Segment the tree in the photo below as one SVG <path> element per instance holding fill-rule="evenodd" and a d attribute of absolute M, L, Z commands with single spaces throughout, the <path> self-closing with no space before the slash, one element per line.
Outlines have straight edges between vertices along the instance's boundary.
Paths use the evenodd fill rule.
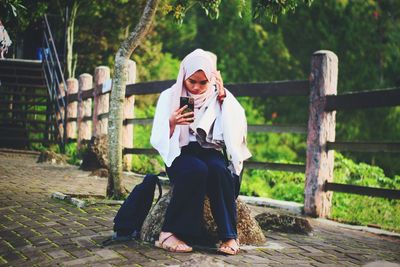
<path fill-rule="evenodd" d="M 117 198 L 121 198 L 123 194 L 121 183 L 122 171 L 122 129 L 123 111 L 122 106 L 124 101 L 127 76 L 127 67 L 129 58 L 134 50 L 145 36 L 149 29 L 158 5 L 159 0 L 149 0 L 146 5 L 141 18 L 134 31 L 122 43 L 115 57 L 113 88 L 111 95 L 110 108 L 109 112 L 110 116 L 108 131 L 109 135 L 109 178 L 107 190 L 107 196 Z"/>
<path fill-rule="evenodd" d="M 148 0 L 144 9 L 142 17 L 136 27 L 122 43 L 115 57 L 113 88 L 111 94 L 108 131 L 109 135 L 109 174 L 107 192 L 107 196 L 120 199 L 123 195 L 122 185 L 122 128 L 123 112 L 122 107 L 125 96 L 125 91 L 127 76 L 127 66 L 129 58 L 135 49 L 146 35 L 152 22 L 160 0 Z M 168 13 L 173 15 L 177 21 L 182 23 L 187 11 L 194 6 L 198 5 L 205 10 L 206 14 L 212 18 L 217 19 L 219 15 L 219 6 L 222 0 L 175 0 L 172 5 L 167 5 L 168 9 Z M 304 2 L 310 5 L 312 0 L 268 1 L 258 0 L 255 5 L 254 14 L 257 17 L 266 16 L 276 23 L 277 16 L 293 10 L 297 7 L 298 3 Z M 239 4 L 242 8 L 246 5 L 246 1 L 242 0 Z"/>
<path fill-rule="evenodd" d="M 68 4 L 67 8 L 68 12 L 67 20 L 66 39 L 66 62 L 67 66 L 66 73 L 67 78 L 71 78 L 75 77 L 75 73 L 77 61 L 77 54 L 73 52 L 74 38 L 75 22 L 76 20 L 79 3 L 78 1 L 69 1 Z"/>

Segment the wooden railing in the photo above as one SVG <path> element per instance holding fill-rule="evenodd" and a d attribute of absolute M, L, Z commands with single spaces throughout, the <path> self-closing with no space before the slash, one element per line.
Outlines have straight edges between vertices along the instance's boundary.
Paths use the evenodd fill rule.
<path fill-rule="evenodd" d="M 326 217 L 330 212 L 332 191 L 348 192 L 393 198 L 399 198 L 399 190 L 389 190 L 384 194 L 385 189 L 371 189 L 348 185 L 341 185 L 333 183 L 333 150 L 372 151 L 398 152 L 400 143 L 368 143 L 335 141 L 335 118 L 336 110 L 370 107 L 377 107 L 399 105 L 400 101 L 400 89 L 391 89 L 336 95 L 337 77 L 337 58 L 335 54 L 329 51 L 317 51 L 312 58 L 310 80 L 255 83 L 226 84 L 227 88 L 237 97 L 278 97 L 282 96 L 309 97 L 310 101 L 308 125 L 249 125 L 248 132 L 266 132 L 307 134 L 307 162 L 303 164 L 291 164 L 271 162 L 257 162 L 251 161 L 245 162 L 245 167 L 252 169 L 263 169 L 306 173 L 304 212 L 313 216 Z M 110 89 L 110 71 L 106 66 L 96 67 L 94 81 L 90 74 L 82 74 L 78 79 L 68 79 L 67 84 L 67 95 L 58 101 L 64 101 L 68 102 L 66 132 L 68 141 L 78 141 L 78 146 L 96 136 L 107 134 L 108 112 L 108 105 Z M 135 96 L 154 94 L 159 94 L 175 82 L 171 80 L 139 83 L 135 84 L 136 65 L 131 60 L 128 70 L 128 84 L 126 88 L 126 100 L 124 104 L 124 110 L 123 151 L 125 168 L 130 168 L 131 154 L 158 155 L 154 148 L 133 148 L 133 125 L 152 125 L 152 118 L 134 118 L 134 104 Z M 95 104 L 92 111 L 92 100 Z"/>
<path fill-rule="evenodd" d="M 400 105 L 400 88 L 389 88 L 391 89 L 354 92 L 352 92 L 335 96 L 328 96 L 326 100 L 325 109 L 328 112 L 340 110 L 353 110 L 365 108 L 372 108 L 396 106 Z M 400 142 L 378 142 L 342 141 L 336 141 L 334 142 L 327 142 L 326 149 L 328 150 L 347 151 L 367 153 L 374 153 L 378 152 L 391 153 L 400 153 Z M 330 191 L 341 192 L 379 197 L 383 197 L 393 199 L 400 199 L 400 190 L 376 188 L 344 184 L 340 184 L 327 181 L 326 180 L 323 186 L 324 191 Z"/>
<path fill-rule="evenodd" d="M 281 82 L 259 83 L 226 84 L 226 87 L 236 96 L 262 96 L 266 97 L 275 96 L 307 96 L 308 81 L 279 81 Z M 154 82 L 149 82 L 127 85 L 125 97 L 130 97 L 140 95 L 158 94 L 172 85 L 175 81 L 158 81 Z M 305 135 L 307 131 L 306 126 L 292 125 L 249 125 L 248 130 L 250 132 L 300 133 Z M 267 162 L 245 162 L 245 167 L 253 169 L 264 169 L 297 172 L 304 172 L 306 165 L 294 164 L 287 164 Z M 94 87 L 83 92 L 68 95 L 65 100 L 68 104 L 93 98 L 96 90 Z M 133 154 L 140 154 L 155 155 L 158 153 L 153 149 L 127 147 L 123 151 L 124 155 Z M 136 119 L 133 118 L 124 120 L 124 126 L 135 125 L 149 125 L 153 123 L 153 118 L 146 118 Z M 108 118 L 108 111 L 98 115 L 96 120 L 100 121 Z M 76 141 L 75 136 L 67 135 L 68 141 Z M 77 121 L 77 117 L 67 119 L 67 123 Z M 107 92 L 97 94 L 97 96 L 109 94 L 108 90 Z M 90 116 L 83 119 L 90 121 L 93 118 Z M 101 83 L 100 87 L 104 87 Z M 64 99 L 59 100 L 64 102 Z"/>

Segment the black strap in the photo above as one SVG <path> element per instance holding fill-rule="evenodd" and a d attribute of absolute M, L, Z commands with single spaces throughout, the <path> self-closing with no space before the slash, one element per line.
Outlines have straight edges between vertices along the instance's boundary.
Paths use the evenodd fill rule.
<path fill-rule="evenodd" d="M 159 192 L 159 195 L 157 200 L 156 203 L 158 203 L 162 196 L 162 188 L 160 179 L 158 178 L 156 181 Z M 161 173 L 157 174 L 157 178 L 159 176 L 165 177 L 166 176 L 166 172 L 160 172 Z"/>
<path fill-rule="evenodd" d="M 162 196 L 162 188 L 160 179 L 157 179 L 157 184 L 159 192 L 159 195 L 157 200 L 156 203 L 158 203 Z"/>
<path fill-rule="evenodd" d="M 229 165 L 229 161 L 227 153 L 226 148 L 227 147 L 223 146 L 223 154 L 225 158 L 226 164 Z"/>

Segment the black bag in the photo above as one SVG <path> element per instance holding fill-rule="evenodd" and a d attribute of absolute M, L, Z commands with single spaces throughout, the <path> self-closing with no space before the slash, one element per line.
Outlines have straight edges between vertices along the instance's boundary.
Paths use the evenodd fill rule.
<path fill-rule="evenodd" d="M 162 195 L 162 190 L 160 181 L 158 175 L 148 174 L 144 178 L 142 183 L 136 185 L 128 197 L 123 203 L 117 213 L 114 219 L 114 233 L 112 237 L 103 242 L 103 246 L 107 245 L 113 241 L 125 241 L 135 239 L 139 237 L 140 231 L 144 221 L 152 205 L 154 197 L 156 184 L 158 185 L 159 193 L 158 202 Z"/>

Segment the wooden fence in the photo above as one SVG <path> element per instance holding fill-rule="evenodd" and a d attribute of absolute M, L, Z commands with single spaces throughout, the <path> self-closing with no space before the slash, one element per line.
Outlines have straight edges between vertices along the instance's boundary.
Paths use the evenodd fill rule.
<path fill-rule="evenodd" d="M 307 160 L 305 164 L 287 164 L 271 162 L 257 162 L 251 161 L 245 162 L 245 168 L 274 170 L 306 173 L 304 212 L 312 216 L 325 217 L 329 215 L 332 197 L 332 191 L 336 191 L 400 199 L 400 190 L 393 190 L 361 187 L 352 185 L 344 185 L 333 183 L 333 175 L 334 159 L 333 150 L 345 150 L 369 152 L 383 151 L 388 152 L 400 152 L 400 143 L 368 143 L 335 141 L 336 110 L 372 107 L 378 107 L 400 105 L 400 89 L 396 89 L 351 93 L 337 95 L 338 60 L 336 55 L 329 51 L 316 51 L 312 57 L 310 79 L 299 81 L 285 81 L 262 83 L 225 84 L 235 96 L 259 97 L 298 96 L 308 96 L 310 100 L 308 126 L 290 125 L 249 125 L 248 130 L 252 132 L 297 133 L 307 134 Z M 81 74 L 78 80 L 70 78 L 67 82 L 67 123 L 66 129 L 69 142 L 77 141 L 79 147 L 93 136 L 99 136 L 107 133 L 109 98 L 111 88 L 109 67 L 96 67 L 94 78 L 89 74 Z M 133 147 L 133 126 L 137 124 L 152 125 L 152 118 L 134 119 L 134 103 L 136 95 L 158 94 L 173 84 L 174 80 L 149 82 L 135 84 L 136 66 L 132 60 L 128 68 L 128 82 L 124 107 L 123 140 L 124 167 L 130 169 L 131 154 L 141 154 L 154 155 L 158 153 L 153 149 Z"/>

